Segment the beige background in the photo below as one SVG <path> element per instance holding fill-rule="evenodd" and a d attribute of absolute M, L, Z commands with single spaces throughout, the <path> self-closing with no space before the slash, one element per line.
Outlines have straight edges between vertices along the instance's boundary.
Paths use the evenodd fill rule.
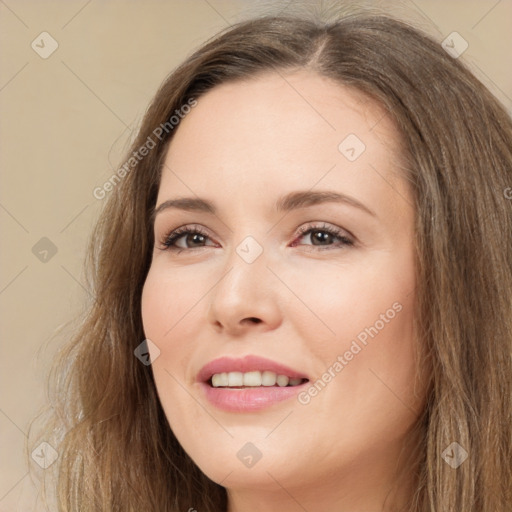
<path fill-rule="evenodd" d="M 94 198 L 91 191 L 110 177 L 119 164 L 120 155 L 156 88 L 172 68 L 211 34 L 261 8 L 262 3 L 238 0 L 102 1 L 56 1 L 0 0 L 0 92 L 1 168 L 0 223 L 2 230 L 0 284 L 1 331 L 0 414 L 0 511 L 33 510 L 28 469 L 23 456 L 29 421 L 45 401 L 45 380 L 53 355 L 66 336 L 54 337 L 57 328 L 72 318 L 79 310 L 85 298 L 82 267 L 86 239 L 103 202 Z M 512 113 L 512 80 L 511 63 L 512 33 L 512 0 L 447 1 L 405 0 L 372 2 L 398 15 L 417 21 L 440 41 L 455 30 L 470 44 L 463 58 Z M 46 59 L 41 58 L 30 45 L 45 30 L 58 42 L 58 49 Z M 56 255 L 45 254 L 47 237 L 57 249 Z M 264 2 L 285 10 L 289 2 Z M 38 256 L 32 249 L 39 241 Z"/>

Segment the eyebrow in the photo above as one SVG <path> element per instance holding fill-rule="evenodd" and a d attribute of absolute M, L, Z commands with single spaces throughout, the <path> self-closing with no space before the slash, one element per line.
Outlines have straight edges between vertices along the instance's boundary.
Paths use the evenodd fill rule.
<path fill-rule="evenodd" d="M 356 199 L 345 194 L 329 191 L 313 191 L 309 190 L 292 192 L 282 197 L 275 203 L 274 207 L 277 212 L 288 212 L 293 210 L 330 202 L 346 204 L 359 209 L 375 217 L 377 216 L 372 210 Z M 215 206 L 212 202 L 205 199 L 194 197 L 186 197 L 167 200 L 156 207 L 152 215 L 153 220 L 160 213 L 168 209 L 172 208 L 190 211 L 206 212 L 215 215 L 217 211 Z"/>

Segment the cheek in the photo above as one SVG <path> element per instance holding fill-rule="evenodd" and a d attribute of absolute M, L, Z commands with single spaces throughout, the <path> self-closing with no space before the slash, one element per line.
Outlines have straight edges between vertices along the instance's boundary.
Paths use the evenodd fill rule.
<path fill-rule="evenodd" d="M 158 357 L 154 359 L 151 366 L 158 394 L 168 420 L 179 418 L 190 417 L 191 411 L 188 393 L 184 391 L 183 386 L 188 385 L 186 371 L 195 348 L 196 333 L 200 330 L 197 316 L 201 298 L 205 292 L 201 288 L 200 281 L 192 281 L 186 277 L 187 271 L 170 273 L 154 265 L 149 272 L 142 292 L 142 317 L 145 336 L 153 342 L 160 351 Z"/>
<path fill-rule="evenodd" d="M 150 269 L 143 289 L 141 309 L 145 336 L 159 348 L 159 355 L 152 363 L 152 369 L 156 385 L 163 405 L 166 410 L 166 405 L 171 403 L 169 397 L 179 394 L 179 382 L 184 383 L 186 377 L 184 373 L 189 364 L 195 345 L 196 335 L 200 327 L 197 315 L 200 308 L 201 298 L 205 292 L 201 287 L 201 280 L 191 281 L 182 275 L 187 273 L 173 272 L 172 277 L 169 272 L 161 269 L 157 266 Z"/>
<path fill-rule="evenodd" d="M 142 295 L 142 317 L 144 329 L 146 336 L 156 343 L 163 344 L 159 347 L 162 352 L 166 351 L 166 340 L 172 339 L 177 331 L 185 324 L 190 323 L 190 317 L 194 315 L 201 300 L 204 296 L 208 289 L 208 283 L 194 277 L 193 272 L 189 269 L 172 272 L 162 268 L 159 264 L 151 267 L 145 282 Z"/>
<path fill-rule="evenodd" d="M 327 268 L 320 271 L 302 272 L 303 278 L 300 295 L 305 298 L 310 311 L 305 311 L 300 326 L 301 338 L 307 342 L 307 349 L 317 360 L 321 361 L 314 384 L 303 398 L 315 412 L 314 422 L 320 427 L 327 421 L 350 427 L 346 434 L 353 436 L 356 430 L 374 437 L 376 430 L 383 429 L 393 436 L 405 431 L 414 417 L 411 411 L 420 410 L 421 405 L 414 393 L 415 369 L 415 342 L 413 333 L 415 274 L 412 247 L 405 251 L 376 253 L 358 264 L 337 269 Z M 346 419 L 347 410 L 355 414 L 356 423 Z M 298 270 L 291 268 L 289 278 Z"/>
<path fill-rule="evenodd" d="M 295 264 L 280 268 L 279 273 L 285 283 L 291 283 L 294 294 L 287 303 L 289 308 L 282 314 L 296 326 L 297 339 L 302 339 L 309 344 L 306 350 L 331 356 L 348 350 L 353 340 L 357 339 L 363 344 L 377 335 L 386 332 L 399 342 L 410 343 L 408 327 L 412 324 L 412 303 L 414 299 L 415 278 L 413 252 L 409 249 L 398 253 L 387 251 L 373 252 L 366 254 L 355 252 L 348 254 L 344 262 L 337 264 L 327 264 L 323 262 L 302 260 Z"/>

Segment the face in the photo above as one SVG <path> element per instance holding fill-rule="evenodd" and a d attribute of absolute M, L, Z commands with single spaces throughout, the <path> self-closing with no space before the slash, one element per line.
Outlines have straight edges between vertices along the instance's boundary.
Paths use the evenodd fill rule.
<path fill-rule="evenodd" d="M 159 396 L 171 428 L 188 454 L 208 477 L 237 494 L 285 489 L 294 496 L 305 495 L 309 489 L 323 489 L 326 496 L 345 481 L 350 493 L 392 474 L 404 437 L 420 410 L 422 397 L 414 393 L 415 361 L 412 325 L 415 281 L 414 262 L 414 215 L 412 195 L 400 174 L 399 138 L 392 122 L 373 101 L 330 80 L 306 71 L 281 74 L 266 74 L 247 81 L 220 85 L 200 98 L 196 107 L 182 120 L 168 150 L 156 204 L 154 257 L 143 289 L 142 314 L 146 337 L 154 344 L 152 367 Z M 213 374 L 216 387 L 207 382 Z"/>

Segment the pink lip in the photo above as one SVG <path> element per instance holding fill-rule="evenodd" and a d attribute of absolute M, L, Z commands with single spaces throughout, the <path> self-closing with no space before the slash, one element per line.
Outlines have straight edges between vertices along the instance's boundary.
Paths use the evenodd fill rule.
<path fill-rule="evenodd" d="M 274 361 L 261 357 L 252 355 L 248 355 L 242 358 L 238 358 L 222 357 L 214 360 L 205 365 L 199 372 L 197 377 L 197 381 L 202 382 L 206 382 L 215 374 L 225 372 L 232 372 L 267 371 L 272 371 L 279 375 L 285 375 L 291 378 L 309 378 L 304 374 Z"/>
<path fill-rule="evenodd" d="M 279 375 L 285 375 L 292 378 L 299 378 L 308 379 L 307 375 L 265 358 L 250 355 L 240 359 L 224 357 L 211 361 L 200 370 L 197 377 L 200 387 L 208 400 L 215 406 L 223 410 L 231 412 L 249 412 L 259 410 L 295 396 L 309 383 L 307 382 L 296 386 L 280 387 L 271 386 L 267 387 L 243 388 L 239 389 L 233 388 L 213 388 L 208 382 L 212 375 L 217 373 L 237 371 L 241 372 L 258 371 L 272 371 Z"/>
<path fill-rule="evenodd" d="M 260 410 L 282 401 L 286 400 L 295 396 L 307 386 L 309 386 L 309 381 L 296 386 L 282 387 L 266 387 L 244 388 L 239 389 L 233 388 L 214 388 L 207 383 L 201 382 L 199 385 L 206 397 L 214 406 L 225 411 L 232 412 L 251 412 Z"/>

